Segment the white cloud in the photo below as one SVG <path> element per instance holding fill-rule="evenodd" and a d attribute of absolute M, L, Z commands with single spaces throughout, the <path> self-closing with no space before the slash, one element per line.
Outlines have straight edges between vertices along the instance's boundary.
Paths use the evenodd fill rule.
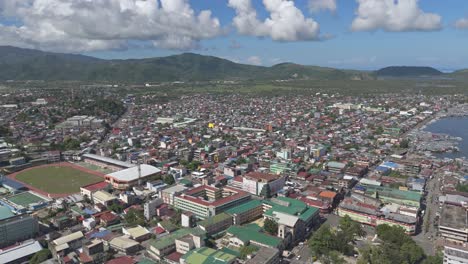
<path fill-rule="evenodd" d="M 262 59 L 258 56 L 252 56 L 248 58 L 247 59 L 247 63 L 250 64 L 258 66 L 262 65 Z"/>
<path fill-rule="evenodd" d="M 260 37 L 269 37 L 276 41 L 290 41 L 315 40 L 319 40 L 319 24 L 310 18 L 306 18 L 300 9 L 296 7 L 293 1 L 287 0 L 263 0 L 263 4 L 270 15 L 265 21 L 260 21 L 257 17 L 257 13 L 250 0 L 229 0 L 228 5 L 236 11 L 236 15 L 233 20 L 233 24 L 240 34 Z"/>
<path fill-rule="evenodd" d="M 463 18 L 458 20 L 457 20 L 455 24 L 455 27 L 459 29 L 468 29 L 468 18 Z"/>
<path fill-rule="evenodd" d="M 75 52 L 122 48 L 127 48 L 129 41 L 149 41 L 158 47 L 173 49 L 189 49 L 197 46 L 200 40 L 216 37 L 223 33 L 218 19 L 213 17 L 210 10 L 203 10 L 197 14 L 186 0 L 62 0 L 0 0 L 0 17 L 9 18 L 19 22 L 15 25 L 0 24 L 0 45 L 9 45 L 58 51 L 68 51 Z"/>
<path fill-rule="evenodd" d="M 418 0 L 357 0 L 358 4 L 358 7 L 356 11 L 356 17 L 352 23 L 351 30 L 358 31 L 371 31 L 380 29 L 393 32 L 408 31 L 431 31 L 441 29 L 441 16 L 433 13 L 427 13 L 421 10 L 418 5 Z"/>
<path fill-rule="evenodd" d="M 329 10 L 327 11 L 335 12 L 337 8 L 337 5 L 336 0 L 309 0 L 309 7 L 312 12 L 317 12 L 325 10 L 325 11 Z"/>

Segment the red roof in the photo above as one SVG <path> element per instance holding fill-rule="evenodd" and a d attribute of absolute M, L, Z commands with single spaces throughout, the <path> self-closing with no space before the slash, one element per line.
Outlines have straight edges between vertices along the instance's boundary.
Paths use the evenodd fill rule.
<path fill-rule="evenodd" d="M 180 259 L 183 255 L 183 254 L 176 252 L 174 252 L 165 257 L 167 259 L 171 260 L 171 261 L 179 263 Z"/>
<path fill-rule="evenodd" d="M 204 200 L 200 198 L 191 196 L 190 193 L 195 193 L 205 188 L 208 189 L 218 190 L 216 188 L 204 185 L 206 186 L 201 186 L 191 190 L 186 194 L 183 194 L 179 196 L 181 198 L 188 201 L 200 204 L 206 206 L 217 206 L 225 204 L 235 200 L 240 199 L 247 196 L 250 196 L 250 194 L 246 192 L 240 190 L 227 187 L 223 187 L 225 191 L 230 191 L 235 194 L 217 200 L 212 202 Z"/>
<path fill-rule="evenodd" d="M 80 253 L 79 257 L 81 262 L 84 263 L 88 263 L 93 261 L 93 260 L 90 256 L 85 253 Z"/>
<path fill-rule="evenodd" d="M 162 227 L 158 226 L 152 230 L 154 230 L 154 233 L 158 234 L 158 235 L 163 233 L 166 232 Z"/>
<path fill-rule="evenodd" d="M 110 212 L 107 212 L 103 214 L 100 217 L 101 221 L 103 221 L 107 222 L 112 221 L 118 218 L 118 216 Z"/>
<path fill-rule="evenodd" d="M 84 189 L 91 191 L 95 191 L 105 189 L 108 185 L 108 183 L 104 181 L 96 183 L 95 183 L 81 187 Z"/>
<path fill-rule="evenodd" d="M 106 264 L 134 264 L 137 262 L 130 257 L 126 256 L 122 256 L 122 257 L 117 258 L 107 261 Z"/>
<path fill-rule="evenodd" d="M 334 199 L 337 194 L 335 192 L 329 191 L 324 191 L 320 193 L 319 196 L 322 197 L 330 199 Z"/>
<path fill-rule="evenodd" d="M 233 181 L 239 182 L 243 182 L 243 177 L 241 176 L 237 176 L 233 178 Z"/>
<path fill-rule="evenodd" d="M 191 195 L 199 192 L 203 190 L 208 190 L 217 191 L 218 189 L 214 187 L 206 185 L 202 185 L 202 186 L 197 187 L 190 190 L 186 192 L 187 195 Z"/>

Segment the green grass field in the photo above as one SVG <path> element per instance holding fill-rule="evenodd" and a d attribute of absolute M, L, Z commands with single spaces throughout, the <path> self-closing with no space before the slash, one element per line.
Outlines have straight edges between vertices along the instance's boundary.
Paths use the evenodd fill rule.
<path fill-rule="evenodd" d="M 9 201 L 17 205 L 18 205 L 22 206 L 26 208 L 31 204 L 35 203 L 44 202 L 45 200 L 40 197 L 33 194 L 29 192 L 25 192 L 14 195 L 8 198 Z"/>
<path fill-rule="evenodd" d="M 16 177 L 17 180 L 25 183 L 45 192 L 52 194 L 72 193 L 79 192 L 81 187 L 90 184 L 98 182 L 103 180 L 103 178 L 70 167 L 58 166 L 35 168 L 19 173 Z"/>

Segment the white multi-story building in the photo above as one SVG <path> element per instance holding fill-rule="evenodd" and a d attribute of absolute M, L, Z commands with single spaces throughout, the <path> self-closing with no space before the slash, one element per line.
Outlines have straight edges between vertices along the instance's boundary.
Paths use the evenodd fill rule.
<path fill-rule="evenodd" d="M 446 245 L 444 248 L 444 256 L 443 263 L 446 264 L 468 264 L 468 247 L 448 246 Z"/>

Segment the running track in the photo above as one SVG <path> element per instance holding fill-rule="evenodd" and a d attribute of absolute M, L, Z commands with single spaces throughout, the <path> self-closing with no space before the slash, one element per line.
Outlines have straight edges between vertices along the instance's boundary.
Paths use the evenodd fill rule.
<path fill-rule="evenodd" d="M 61 162 L 59 163 L 47 164 L 33 167 L 22 170 L 9 175 L 7 177 L 16 181 L 20 182 L 24 185 L 29 189 L 44 196 L 52 198 L 59 198 L 68 196 L 75 193 L 48 193 L 38 189 L 21 181 L 16 179 L 16 176 L 20 173 L 33 169 L 45 167 L 58 167 L 56 166 L 65 167 L 70 167 L 90 174 L 101 177 L 104 179 L 105 174 L 74 164 L 66 162 Z"/>

